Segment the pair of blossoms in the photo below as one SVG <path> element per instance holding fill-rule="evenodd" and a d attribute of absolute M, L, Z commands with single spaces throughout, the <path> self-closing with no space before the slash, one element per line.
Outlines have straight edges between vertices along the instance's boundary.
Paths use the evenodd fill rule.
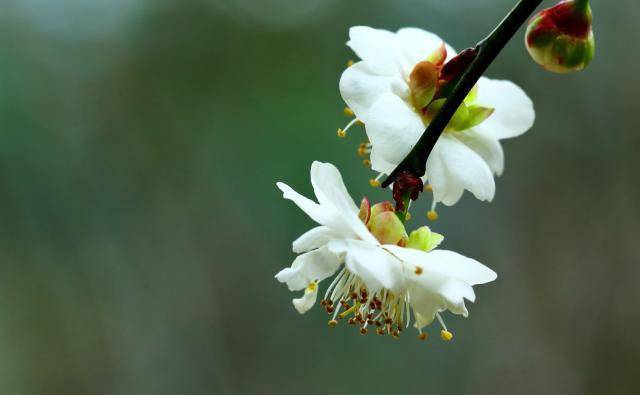
<path fill-rule="evenodd" d="M 496 273 L 479 262 L 452 251 L 435 249 L 444 237 L 423 226 L 408 234 L 405 229 L 403 213 L 395 211 L 390 201 L 372 205 L 365 197 L 357 207 L 347 190 L 339 172 L 332 164 L 315 162 L 311 166 L 311 182 L 318 202 L 311 201 L 283 183 L 277 183 L 285 198 L 292 201 L 319 225 L 305 233 L 293 242 L 293 251 L 299 254 L 291 266 L 276 274 L 277 280 L 286 284 L 291 291 L 303 291 L 302 297 L 292 300 L 298 313 L 305 313 L 317 302 L 320 282 L 335 276 L 319 302 L 331 316 L 329 324 L 333 326 L 344 319 L 365 335 L 373 328 L 378 334 L 387 334 L 397 338 L 403 330 L 413 323 L 421 340 L 428 337 L 422 329 L 437 319 L 441 326 L 441 338 L 447 341 L 453 338 L 441 315 L 446 310 L 467 317 L 466 300 L 475 301 L 473 286 L 496 280 Z M 362 60 L 345 69 L 340 81 L 340 93 L 355 117 L 344 132 L 359 120 L 363 123 L 369 142 L 365 143 L 372 169 L 380 173 L 377 179 L 391 172 L 409 152 L 442 105 L 459 72 L 464 59 L 434 34 L 415 28 L 404 28 L 395 33 L 366 27 L 353 27 L 347 44 Z M 504 167 L 504 155 L 500 140 L 521 135 L 532 126 L 534 119 L 533 103 L 522 90 L 511 82 L 481 78 L 454 116 L 429 156 L 423 181 L 430 184 L 435 204 L 455 205 L 466 189 L 479 199 L 490 201 L 495 193 L 494 174 L 500 175 Z"/>

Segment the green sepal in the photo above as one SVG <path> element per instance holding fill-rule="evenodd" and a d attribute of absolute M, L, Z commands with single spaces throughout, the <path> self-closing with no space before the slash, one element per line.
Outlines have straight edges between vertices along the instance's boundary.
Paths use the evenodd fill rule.
<path fill-rule="evenodd" d="M 468 107 L 463 101 L 458 108 L 451 119 L 446 129 L 453 130 L 460 130 L 459 125 L 463 124 L 469 115 Z M 426 114 L 429 119 L 433 119 L 437 114 L 445 103 L 447 99 L 445 98 L 442 98 L 435 100 L 428 106 Z"/>
<path fill-rule="evenodd" d="M 477 105 L 471 105 L 467 107 L 467 114 L 466 118 L 461 120 L 457 123 L 450 123 L 449 128 L 454 131 L 460 131 L 468 129 L 478 125 L 484 121 L 492 115 L 495 110 L 494 108 L 485 107 Z"/>
<path fill-rule="evenodd" d="M 421 109 L 427 106 L 435 96 L 437 88 L 439 69 L 436 65 L 428 61 L 422 61 L 415 65 L 410 75 L 409 84 L 412 100 L 415 108 Z"/>
<path fill-rule="evenodd" d="M 443 235 L 433 232 L 431 232 L 429 226 L 424 226 L 420 228 L 411 232 L 407 241 L 406 247 L 409 248 L 420 250 L 427 252 L 432 250 L 438 246 L 444 239 Z"/>

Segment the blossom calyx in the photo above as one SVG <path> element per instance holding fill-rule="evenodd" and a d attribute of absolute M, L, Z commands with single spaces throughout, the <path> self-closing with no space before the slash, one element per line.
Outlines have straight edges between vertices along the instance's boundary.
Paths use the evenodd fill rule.
<path fill-rule="evenodd" d="M 411 232 L 407 241 L 406 247 L 409 248 L 420 250 L 427 252 L 432 250 L 436 247 L 443 241 L 444 237 L 440 234 L 431 231 L 428 226 L 423 226 Z"/>
<path fill-rule="evenodd" d="M 540 11 L 528 24 L 525 41 L 526 47 L 533 60 L 549 71 L 559 73 L 565 73 L 584 69 L 591 61 L 595 52 L 595 45 L 592 27 L 592 15 L 588 0 L 569 0 L 560 3 L 553 7 Z"/>
<path fill-rule="evenodd" d="M 393 184 L 393 198 L 396 203 L 396 211 L 406 211 L 407 207 L 406 206 L 409 200 L 417 200 L 421 191 L 423 191 L 423 183 L 420 178 L 407 171 L 402 171 Z"/>

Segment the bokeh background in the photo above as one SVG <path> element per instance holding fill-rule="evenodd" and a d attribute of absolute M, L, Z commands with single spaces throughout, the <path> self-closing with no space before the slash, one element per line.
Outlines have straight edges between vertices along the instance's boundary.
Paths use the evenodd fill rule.
<path fill-rule="evenodd" d="M 593 2 L 598 55 L 585 73 L 560 76 L 545 72 L 531 62 L 522 45 L 522 32 L 508 46 L 486 75 L 513 80 L 527 90 L 537 109 L 536 126 L 523 137 L 505 143 L 507 166 L 493 204 L 480 203 L 467 194 L 454 209 L 442 208 L 434 229 L 447 235 L 444 246 L 481 260 L 499 272 L 498 282 L 477 288 L 478 300 L 469 319 L 446 317 L 457 338 L 443 345 L 432 328 L 432 338 L 424 344 L 408 333 L 400 341 L 357 334 L 343 326 L 330 330 L 320 308 L 300 317 L 291 306 L 292 295 L 272 275 L 292 261 L 290 242 L 313 224 L 275 189 L 275 180 L 284 180 L 306 195 L 311 193 L 307 171 L 314 158 L 338 164 L 354 197 L 389 198 L 366 183 L 370 175 L 355 154 L 362 132 L 339 141 L 334 130 L 346 123 L 336 81 L 352 55 L 345 45 L 349 26 L 363 24 L 394 30 L 407 25 L 433 30 L 459 49 L 474 43 L 502 18 L 515 1 L 439 0 L 227 0 L 2 0 L 0 21 L 0 394 L 348 394 L 357 393 L 544 394 L 640 394 L 640 265 L 638 247 L 640 228 L 638 61 L 640 3 L 635 0 Z M 412 227 L 425 224 L 428 198 L 414 205 Z"/>

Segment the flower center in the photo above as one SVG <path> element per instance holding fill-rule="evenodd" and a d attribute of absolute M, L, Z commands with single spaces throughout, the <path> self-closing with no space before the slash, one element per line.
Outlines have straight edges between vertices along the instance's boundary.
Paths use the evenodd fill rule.
<path fill-rule="evenodd" d="M 376 292 L 370 292 L 362 280 L 354 274 L 343 268 L 326 291 L 325 297 L 320 303 L 328 313 L 333 315 L 329 322 L 329 326 L 336 326 L 339 320 L 347 319 L 349 326 L 359 327 L 359 332 L 363 335 L 367 334 L 370 329 L 375 328 L 377 335 L 389 335 L 395 338 L 399 338 L 402 330 L 410 324 L 410 307 L 408 294 L 396 295 L 388 290 L 383 289 Z"/>
<path fill-rule="evenodd" d="M 378 335 L 388 335 L 398 340 L 404 328 L 408 328 L 411 322 L 412 308 L 410 302 L 410 295 L 408 291 L 398 295 L 386 289 L 382 289 L 376 292 L 370 292 L 362 280 L 356 275 L 343 268 L 328 288 L 320 304 L 332 317 L 328 323 L 332 327 L 337 326 L 340 320 L 346 319 L 349 326 L 356 327 L 361 335 L 366 335 L 373 327 Z M 450 341 L 454 338 L 452 333 L 448 331 L 440 314 L 436 313 L 437 318 L 442 327 L 441 338 L 446 341 Z M 427 333 L 423 332 L 420 325 L 416 325 L 418 329 L 418 339 L 427 340 Z M 419 322 L 419 316 L 413 310 L 414 319 Z"/>
<path fill-rule="evenodd" d="M 407 82 L 410 89 L 410 102 L 416 112 L 421 118 L 426 127 L 433 120 L 444 104 L 450 92 L 456 84 L 462 72 L 474 58 L 476 54 L 475 50 L 469 49 L 465 50 L 445 64 L 446 54 L 446 49 L 443 42 L 440 48 L 425 60 L 418 63 L 413 67 Z M 477 94 L 477 85 L 472 90 L 459 107 L 444 131 L 452 132 L 466 130 L 481 123 L 493 113 L 493 109 L 473 104 Z"/>

